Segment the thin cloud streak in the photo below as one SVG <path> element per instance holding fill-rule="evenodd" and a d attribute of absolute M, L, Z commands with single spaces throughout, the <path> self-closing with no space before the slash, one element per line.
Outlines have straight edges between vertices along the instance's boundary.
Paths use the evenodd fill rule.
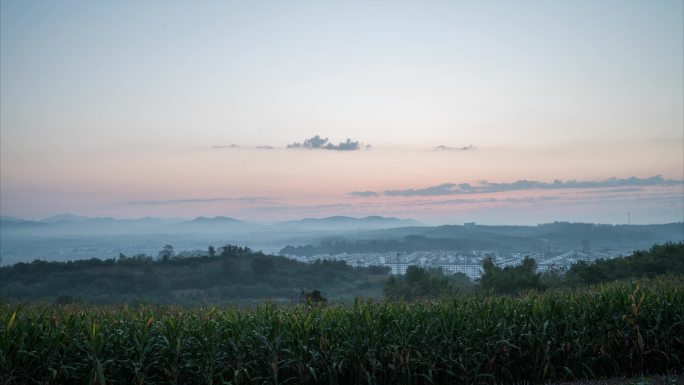
<path fill-rule="evenodd" d="M 446 183 L 419 189 L 410 189 L 388 190 L 381 192 L 364 191 L 360 192 L 351 192 L 350 195 L 358 197 L 389 196 L 411 197 L 416 196 L 436 196 L 461 195 L 503 192 L 548 189 L 591 189 L 614 188 L 638 186 L 671 186 L 684 184 L 684 180 L 663 179 L 660 175 L 647 178 L 630 177 L 626 178 L 612 178 L 600 181 L 581 181 L 573 180 L 567 181 L 555 180 L 550 183 L 537 181 L 521 180 L 510 183 L 493 183 L 486 181 L 481 181 L 476 185 L 465 183 L 458 184 Z"/>
<path fill-rule="evenodd" d="M 327 204 L 305 205 L 288 205 L 266 206 L 257 207 L 247 209 L 250 211 L 288 211 L 305 210 L 309 211 L 314 210 L 337 209 L 347 209 L 351 208 L 358 207 L 358 205 L 343 203 L 338 203 L 334 204 Z M 376 205 L 371 203 L 369 204 L 362 204 L 361 207 L 375 206 Z"/>
<path fill-rule="evenodd" d="M 300 142 L 295 142 L 284 147 L 276 147 L 268 145 L 244 146 L 236 144 L 220 145 L 214 145 L 210 147 L 213 150 L 253 149 L 260 150 L 289 149 L 321 150 L 340 151 L 355 151 L 363 149 L 371 149 L 371 144 L 364 145 L 359 141 L 354 141 L 348 138 L 343 142 L 336 144 L 332 143 L 328 138 L 323 138 L 317 135 Z"/>
<path fill-rule="evenodd" d="M 265 204 L 273 202 L 272 198 L 266 197 L 241 197 L 239 198 L 188 198 L 164 200 L 146 200 L 130 201 L 126 203 L 126 205 L 137 206 L 150 206 L 173 205 L 202 204 L 206 203 L 227 202 L 257 203 Z"/>
<path fill-rule="evenodd" d="M 441 151 L 467 151 L 476 149 L 476 147 L 474 147 L 473 144 L 461 147 L 455 147 L 443 145 L 438 146 L 434 148 L 434 150 Z"/>
<path fill-rule="evenodd" d="M 250 146 L 243 146 L 235 144 L 232 144 L 228 145 L 215 145 L 211 146 L 211 149 L 216 150 L 222 150 L 243 149 L 249 149 L 266 150 L 270 150 L 275 149 L 275 147 L 266 145 Z"/>
<path fill-rule="evenodd" d="M 360 204 L 354 203 L 321 204 L 311 205 L 287 205 L 267 206 L 250 208 L 245 210 L 252 212 L 277 211 L 310 211 L 332 209 L 344 210 L 359 209 L 381 210 L 385 208 L 404 208 L 432 206 L 467 205 L 489 203 L 535 203 L 558 200 L 562 198 L 554 196 L 541 196 L 539 197 L 507 198 L 458 199 L 442 200 L 405 201 L 401 202 L 380 202 L 374 201 L 364 202 Z"/>
<path fill-rule="evenodd" d="M 627 207 L 632 211 L 657 205 L 677 211 L 682 207 L 681 194 L 666 191 L 662 191 L 658 188 L 655 192 L 645 188 L 643 192 L 632 192 L 616 193 L 605 190 L 597 191 L 595 197 L 584 194 L 570 194 L 569 191 L 556 194 L 511 197 L 507 196 L 465 197 L 452 198 L 438 197 L 406 197 L 398 199 L 384 199 L 370 198 L 364 201 L 330 202 L 319 204 L 302 204 L 247 207 L 238 210 L 243 216 L 274 216 L 282 218 L 295 218 L 299 216 L 310 216 L 353 215 L 357 216 L 378 215 L 406 216 L 421 220 L 439 217 L 456 217 L 462 219 L 464 214 L 475 215 L 497 212 L 501 210 L 525 210 L 544 219 L 544 214 L 557 210 L 563 212 L 580 207 L 584 210 L 596 211 L 610 207 L 614 211 Z M 676 217 L 668 218 L 668 221 L 682 220 Z"/>
<path fill-rule="evenodd" d="M 599 192 L 604 192 L 623 193 L 639 192 L 647 190 L 645 188 L 637 187 L 627 187 L 623 188 L 612 188 L 598 191 Z M 588 194 L 597 193 L 597 191 L 591 191 L 584 191 L 578 192 L 581 194 Z"/>

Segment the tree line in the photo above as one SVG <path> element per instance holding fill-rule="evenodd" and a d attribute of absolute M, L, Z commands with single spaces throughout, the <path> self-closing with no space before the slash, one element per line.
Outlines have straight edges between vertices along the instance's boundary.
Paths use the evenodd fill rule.
<path fill-rule="evenodd" d="M 490 257 L 482 262 L 483 274 L 476 282 L 470 282 L 464 274 L 458 273 L 447 277 L 437 269 L 426 269 L 416 266 L 409 266 L 404 277 L 389 277 L 384 288 L 384 295 L 390 299 L 402 299 L 433 298 L 458 293 L 479 291 L 503 294 L 514 294 L 530 290 L 541 291 L 552 288 L 577 287 L 624 279 L 651 277 L 664 274 L 684 274 L 684 242 L 652 246 L 648 251 L 636 251 L 631 256 L 606 260 L 598 260 L 592 264 L 582 261 L 573 264 L 567 271 L 553 270 L 538 273 L 536 261 L 529 257 L 525 257 L 519 266 L 498 267 Z"/>

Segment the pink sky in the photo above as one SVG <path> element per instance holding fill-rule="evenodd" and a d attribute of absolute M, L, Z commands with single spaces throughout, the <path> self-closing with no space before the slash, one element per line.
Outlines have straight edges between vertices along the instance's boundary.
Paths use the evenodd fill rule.
<path fill-rule="evenodd" d="M 412 197 L 354 197 L 350 192 L 422 189 L 447 183 L 512 183 L 516 181 L 593 181 L 660 176 L 665 180 L 684 181 L 684 4 L 680 2 L 503 2 L 499 3 L 289 2 L 285 3 L 181 2 L 150 3 L 32 2 L 0 1 L 0 214 L 36 219 L 64 212 L 93 216 L 136 217 L 146 216 L 183 217 L 226 215 L 259 222 L 310 216 L 343 215 L 392 215 L 436 222 L 530 223 L 559 220 L 619 223 L 631 212 L 635 223 L 684 221 L 682 183 L 643 186 L 631 191 L 528 190 L 484 195 Z M 286 149 L 316 135 L 330 139 L 331 150 Z M 355 151 L 336 151 L 347 139 L 360 143 Z M 441 202 L 465 197 L 471 201 Z"/>
<path fill-rule="evenodd" d="M 494 223 L 533 223 L 557 220 L 621 223 L 631 210 L 635 223 L 681 221 L 683 191 L 677 159 L 682 160 L 678 143 L 658 142 L 646 151 L 639 149 L 640 145 L 599 148 L 598 144 L 539 149 L 529 148 L 474 148 L 466 150 L 442 151 L 427 147 L 375 147 L 355 152 L 341 152 L 318 150 L 177 148 L 155 154 L 91 154 L 87 159 L 64 155 L 62 164 L 51 164 L 49 159 L 32 161 L 26 169 L 17 168 L 3 176 L 3 215 L 39 218 L 63 212 L 94 216 L 139 217 L 146 216 L 185 217 L 226 215 L 248 220 L 265 222 L 303 217 L 318 217 L 330 215 L 386 215 L 415 218 L 431 223 L 479 221 Z M 537 189 L 453 195 L 418 196 L 388 196 L 381 193 L 387 190 L 421 189 L 446 183 L 469 183 L 475 185 L 483 179 L 493 183 L 511 183 L 521 179 L 550 183 L 556 180 L 603 181 L 609 178 L 647 178 L 655 175 L 681 182 L 667 185 L 600 187 L 588 189 Z M 377 191 L 381 196 L 365 197 L 351 195 L 355 191 Z M 646 164 L 643 159 L 661 159 Z"/>

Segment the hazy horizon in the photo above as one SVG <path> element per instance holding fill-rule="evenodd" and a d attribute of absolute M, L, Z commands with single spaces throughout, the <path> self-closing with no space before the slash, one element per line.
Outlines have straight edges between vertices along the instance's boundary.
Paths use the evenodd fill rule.
<path fill-rule="evenodd" d="M 61 213 L 115 218 L 225 216 L 264 224 L 308 217 L 379 215 L 415 219 L 425 223 L 539 224 L 557 221 L 626 224 L 628 211 L 633 224 L 683 222 L 684 212 L 684 3 L 676 1 L 642 2 L 493 2 L 373 3 L 325 2 L 251 3 L 229 2 L 30 2 L 9 0 L 0 2 L 0 214 L 37 220 Z"/>
<path fill-rule="evenodd" d="M 210 216 L 196 216 L 180 217 L 158 216 L 93 216 L 81 215 L 68 212 L 64 212 L 44 217 L 20 217 L 8 215 L 3 215 L 3 217 L 32 221 L 50 223 L 45 221 L 66 215 L 89 219 L 139 220 L 150 219 L 155 219 L 174 223 L 187 222 L 202 218 L 210 219 L 221 218 L 233 219 L 250 224 L 261 225 L 274 225 L 289 222 L 294 222 L 304 220 L 311 220 L 328 219 L 336 217 L 350 218 L 359 220 L 371 217 L 378 217 L 387 219 L 408 220 L 414 220 L 421 226 L 463 225 L 470 223 L 486 226 L 533 226 L 556 223 L 568 223 L 604 225 L 632 225 L 636 226 L 645 225 L 657 225 L 677 223 L 683 223 L 684 221 L 656 222 L 635 222 L 631 212 L 627 212 L 623 221 L 607 222 L 573 221 L 559 219 L 541 222 L 529 221 L 519 222 L 471 221 L 454 219 L 456 220 L 432 219 L 422 220 L 411 217 L 398 217 L 369 214 L 364 216 L 354 215 L 340 215 L 320 216 L 298 217 L 289 217 L 273 221 L 255 220 L 218 214 Z"/>

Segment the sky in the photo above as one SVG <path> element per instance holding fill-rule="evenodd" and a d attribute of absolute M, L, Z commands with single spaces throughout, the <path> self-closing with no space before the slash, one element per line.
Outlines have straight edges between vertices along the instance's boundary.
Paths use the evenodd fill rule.
<path fill-rule="evenodd" d="M 138 217 L 186 217 L 224 215 L 259 223 L 304 217 L 384 215 L 418 219 L 428 223 L 532 224 L 556 221 L 626 223 L 629 211 L 632 224 L 684 221 L 684 4 L 680 1 L 434 1 L 430 2 L 292 1 L 39 1 L 1 0 L 0 5 L 0 214 L 35 219 L 66 212 L 87 216 Z"/>

